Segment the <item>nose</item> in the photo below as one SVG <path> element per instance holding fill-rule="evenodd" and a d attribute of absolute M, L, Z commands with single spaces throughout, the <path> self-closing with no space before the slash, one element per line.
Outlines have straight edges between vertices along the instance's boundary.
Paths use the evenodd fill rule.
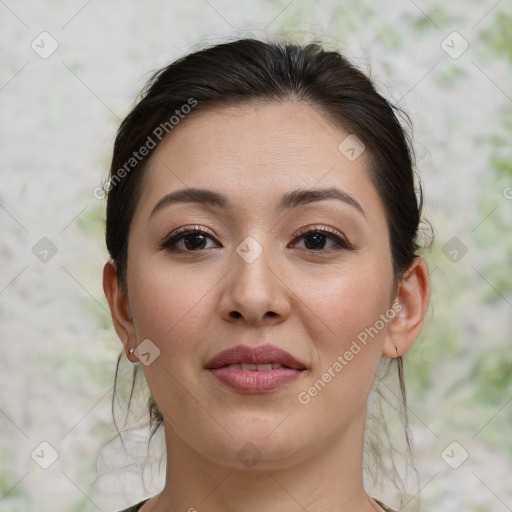
<path fill-rule="evenodd" d="M 232 257 L 233 266 L 227 277 L 220 302 L 221 314 L 223 318 L 231 322 L 244 321 L 253 326 L 274 324 L 282 322 L 289 314 L 290 305 L 287 295 L 287 286 L 280 277 L 276 262 L 272 258 L 270 250 L 264 249 L 260 255 L 253 261 L 244 259 L 235 250 Z"/>

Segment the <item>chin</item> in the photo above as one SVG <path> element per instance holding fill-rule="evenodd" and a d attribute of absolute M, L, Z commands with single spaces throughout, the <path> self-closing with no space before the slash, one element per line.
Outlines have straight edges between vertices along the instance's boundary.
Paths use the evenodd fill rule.
<path fill-rule="evenodd" d="M 284 420 L 282 416 L 270 425 L 259 418 L 253 422 L 245 418 L 243 424 L 230 423 L 230 431 L 233 437 L 223 431 L 222 439 L 208 437 L 206 451 L 203 455 L 213 462 L 233 469 L 262 470 L 272 470 L 283 469 L 298 463 L 305 458 L 306 446 L 296 434 L 297 430 L 291 424 L 285 429 L 279 429 L 275 428 Z"/>

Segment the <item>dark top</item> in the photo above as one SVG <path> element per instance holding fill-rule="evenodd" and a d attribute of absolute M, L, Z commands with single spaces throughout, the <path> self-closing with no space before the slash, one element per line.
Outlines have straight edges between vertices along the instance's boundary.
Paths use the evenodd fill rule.
<path fill-rule="evenodd" d="M 119 512 L 137 512 L 142 506 L 142 505 L 148 501 L 150 500 L 148 499 L 145 500 L 131 507 Z"/>
<path fill-rule="evenodd" d="M 145 500 L 131 507 L 119 512 L 137 512 L 141 508 L 143 504 L 150 500 L 148 499 Z M 375 501 L 387 512 L 396 512 L 378 500 L 374 498 L 374 502 Z"/>

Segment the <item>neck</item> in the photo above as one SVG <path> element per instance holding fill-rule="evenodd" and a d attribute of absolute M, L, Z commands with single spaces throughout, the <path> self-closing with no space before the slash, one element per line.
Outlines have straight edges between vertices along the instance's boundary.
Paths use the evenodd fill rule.
<path fill-rule="evenodd" d="M 302 509 L 311 512 L 334 510 L 344 512 L 381 510 L 368 496 L 363 488 L 362 459 L 365 414 L 361 413 L 342 435 L 338 434 L 331 439 L 324 439 L 322 447 L 299 463 L 283 468 L 264 467 L 261 460 L 250 469 L 238 469 L 219 465 L 201 455 L 184 442 L 169 424 L 165 425 L 167 460 L 166 484 L 162 492 L 155 499 L 154 506 L 147 509 L 153 512 L 197 511 L 202 512 L 260 512 L 264 511 L 295 512 Z"/>

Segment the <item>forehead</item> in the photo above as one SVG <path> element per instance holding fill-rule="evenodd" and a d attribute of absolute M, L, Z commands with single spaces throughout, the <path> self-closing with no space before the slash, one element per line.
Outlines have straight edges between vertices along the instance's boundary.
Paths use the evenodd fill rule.
<path fill-rule="evenodd" d="M 358 196 L 363 206 L 370 206 L 372 202 L 380 202 L 369 176 L 369 156 L 364 151 L 357 159 L 349 159 L 338 147 L 351 133 L 334 125 L 310 105 L 294 102 L 236 106 L 222 107 L 211 110 L 195 112 L 179 124 L 157 147 L 149 162 L 141 202 L 148 205 L 158 200 L 162 195 L 171 191 L 188 187 L 207 187 L 221 191 L 232 197 L 239 206 L 260 204 L 263 208 L 291 189 L 338 187 L 352 195 Z"/>

